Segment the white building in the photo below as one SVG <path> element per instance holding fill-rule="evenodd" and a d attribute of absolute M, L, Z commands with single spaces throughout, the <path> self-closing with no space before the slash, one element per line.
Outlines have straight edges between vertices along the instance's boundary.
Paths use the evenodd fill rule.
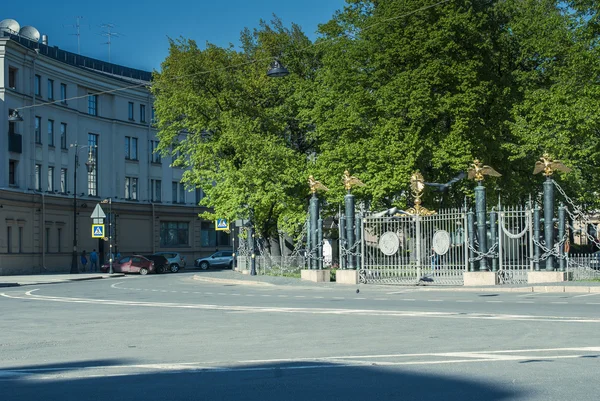
<path fill-rule="evenodd" d="M 193 263 L 194 258 L 230 246 L 229 234 L 215 232 L 213 222 L 202 221 L 196 216 L 204 210 L 197 205 L 203 193 L 200 189 L 188 192 L 180 182 L 183 170 L 170 167 L 171 158 L 163 159 L 153 151 L 157 144 L 156 131 L 153 127 L 152 97 L 146 86 L 151 81 L 151 73 L 104 62 L 61 50 L 17 35 L 0 32 L 0 138 L 0 223 L 0 274 L 23 274 L 50 271 L 69 272 L 73 247 L 74 218 L 73 213 L 74 172 L 77 167 L 77 228 L 78 252 L 96 250 L 103 255 L 108 252 L 108 242 L 91 238 L 91 212 L 99 201 L 111 197 L 117 250 L 122 254 L 162 251 L 177 251 L 186 256 L 188 266 Z M 24 122 L 8 122 L 8 116 L 16 108 Z M 96 168 L 89 174 L 85 164 L 91 155 Z M 76 143 L 79 147 L 79 166 L 75 167 Z M 102 205 L 108 216 L 108 205 Z"/>

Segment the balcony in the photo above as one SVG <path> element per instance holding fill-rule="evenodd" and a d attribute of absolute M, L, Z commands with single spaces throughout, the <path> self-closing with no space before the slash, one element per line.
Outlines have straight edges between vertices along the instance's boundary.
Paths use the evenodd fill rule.
<path fill-rule="evenodd" d="M 18 134 L 9 134 L 9 151 L 11 152 L 18 153 L 22 153 L 22 135 Z"/>

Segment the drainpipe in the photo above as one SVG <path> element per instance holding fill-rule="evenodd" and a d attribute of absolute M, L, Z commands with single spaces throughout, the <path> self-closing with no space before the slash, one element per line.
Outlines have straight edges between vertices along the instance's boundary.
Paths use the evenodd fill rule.
<path fill-rule="evenodd" d="M 41 193 L 42 203 L 42 223 L 41 221 L 42 228 L 42 232 L 41 236 L 42 240 L 42 266 L 45 272 L 47 270 L 46 263 L 46 251 L 47 253 L 46 244 L 46 239 L 45 234 L 46 236 L 45 223 L 45 195 L 42 191 Z"/>

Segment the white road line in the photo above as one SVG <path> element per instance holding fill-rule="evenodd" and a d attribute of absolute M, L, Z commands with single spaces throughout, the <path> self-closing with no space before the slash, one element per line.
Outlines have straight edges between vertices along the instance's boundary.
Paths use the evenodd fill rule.
<path fill-rule="evenodd" d="M 316 296 L 312 298 L 316 299 L 324 299 L 324 297 L 322 296 Z"/>
<path fill-rule="evenodd" d="M 415 299 L 399 299 L 402 301 L 415 301 Z"/>
<path fill-rule="evenodd" d="M 518 304 L 532 304 L 535 302 L 531 301 L 517 301 Z"/>
<path fill-rule="evenodd" d="M 360 300 L 364 300 L 367 298 L 361 297 L 357 297 L 353 299 Z"/>
<path fill-rule="evenodd" d="M 142 364 L 99 366 L 68 366 L 52 368 L 10 369 L 0 370 L 0 379 L 8 379 L 28 375 L 35 375 L 35 380 L 55 379 L 59 376 L 62 380 L 71 378 L 86 377 L 99 377 L 120 376 L 124 374 L 131 375 L 147 374 L 149 372 L 165 374 L 175 374 L 180 372 L 217 373 L 297 370 L 314 369 L 325 369 L 364 366 L 397 366 L 458 364 L 484 362 L 510 362 L 528 360 L 534 357 L 542 358 L 551 360 L 580 358 L 588 356 L 595 356 L 600 351 L 600 347 L 584 347 L 582 348 L 570 348 L 484 351 L 410 354 L 373 355 L 355 356 L 336 356 L 324 357 L 250 360 L 231 362 L 182 362 L 154 364 Z M 383 358 L 387 359 L 394 358 L 401 359 L 397 361 L 378 360 Z M 412 358 L 423 358 L 415 360 L 405 360 Z M 438 359 L 431 360 L 425 359 L 433 357 Z M 248 366 L 254 364 L 258 366 Z"/>
<path fill-rule="evenodd" d="M 374 298 L 374 300 L 381 301 L 387 301 L 390 299 L 384 298 Z"/>
<path fill-rule="evenodd" d="M 346 298 L 344 297 L 332 297 L 332 299 L 344 300 Z"/>
<path fill-rule="evenodd" d="M 287 295 L 278 295 L 279 298 L 287 298 Z"/>
<path fill-rule="evenodd" d="M 373 317 L 380 316 L 404 318 L 408 317 L 425 318 L 443 318 L 515 321 L 536 321 L 574 323 L 600 323 L 600 318 L 552 316 L 479 313 L 409 311 L 399 310 L 358 309 L 332 308 L 283 307 L 267 306 L 269 307 L 253 306 L 202 304 L 191 304 L 156 302 L 134 301 L 128 301 L 105 299 L 73 298 L 32 294 L 40 289 L 33 289 L 20 296 L 13 293 L 0 293 L 0 296 L 13 299 L 37 300 L 47 302 L 57 302 L 91 304 L 95 306 L 106 305 L 165 308 L 192 309 L 200 310 L 241 311 L 272 313 L 296 313 L 320 315 L 355 315 Z"/>
<path fill-rule="evenodd" d="M 456 300 L 457 303 L 471 303 L 475 301 L 472 300 Z"/>
<path fill-rule="evenodd" d="M 430 302 L 443 302 L 443 300 L 439 299 L 430 299 L 426 301 Z"/>
<path fill-rule="evenodd" d="M 600 305 L 600 303 L 585 303 L 588 305 Z"/>
<path fill-rule="evenodd" d="M 487 300 L 489 301 L 486 301 L 486 303 L 503 303 L 504 301 L 491 300 Z"/>
<path fill-rule="evenodd" d="M 295 298 L 305 298 L 305 296 L 295 296 Z"/>
<path fill-rule="evenodd" d="M 573 296 L 573 298 L 583 297 L 596 296 L 600 295 L 600 293 L 592 293 L 588 294 L 578 295 Z"/>
<path fill-rule="evenodd" d="M 551 302 L 551 304 L 568 304 L 568 302 L 557 301 L 555 302 Z"/>

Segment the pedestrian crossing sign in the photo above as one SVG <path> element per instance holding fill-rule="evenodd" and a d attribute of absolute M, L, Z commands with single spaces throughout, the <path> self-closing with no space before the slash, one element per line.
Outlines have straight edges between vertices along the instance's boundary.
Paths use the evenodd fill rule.
<path fill-rule="evenodd" d="M 104 224 L 93 224 L 92 227 L 92 238 L 104 238 Z"/>
<path fill-rule="evenodd" d="M 218 231 L 225 231 L 229 230 L 229 226 L 228 221 L 229 220 L 222 218 L 216 220 L 215 229 Z"/>

